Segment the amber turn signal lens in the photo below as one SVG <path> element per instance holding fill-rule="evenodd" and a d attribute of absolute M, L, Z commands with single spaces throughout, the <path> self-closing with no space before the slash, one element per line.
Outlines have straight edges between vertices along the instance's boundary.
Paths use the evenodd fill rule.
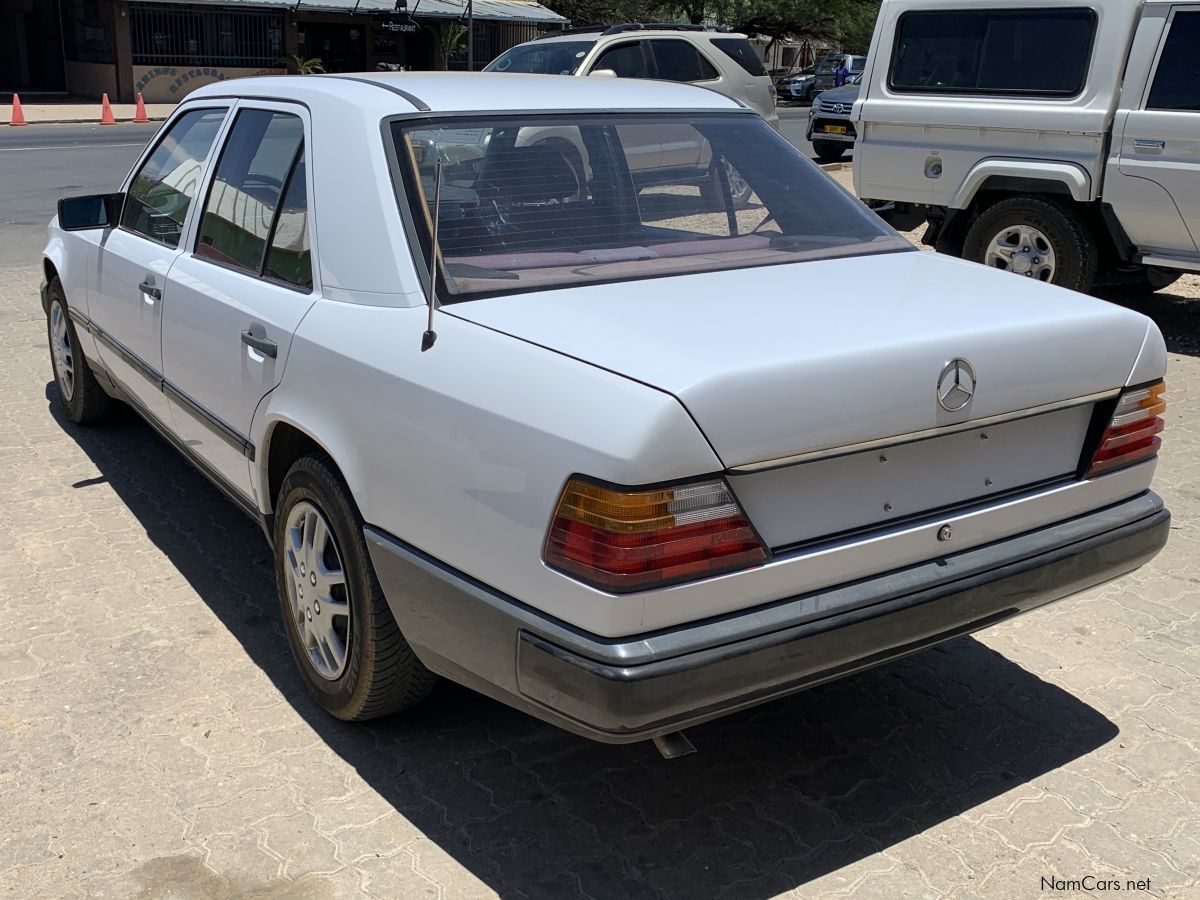
<path fill-rule="evenodd" d="M 1152 457 L 1158 452 L 1162 440 L 1158 436 L 1166 425 L 1160 414 L 1166 411 L 1165 382 L 1161 381 L 1152 384 L 1124 391 L 1119 399 L 1113 416 L 1094 455 L 1087 474 L 1089 479 Z"/>
<path fill-rule="evenodd" d="M 548 565 L 609 591 L 643 590 L 759 563 L 766 558 L 766 551 L 725 482 L 718 479 L 664 488 L 629 490 L 601 485 L 579 478 L 572 478 L 563 489 L 547 539 L 544 556 Z"/>

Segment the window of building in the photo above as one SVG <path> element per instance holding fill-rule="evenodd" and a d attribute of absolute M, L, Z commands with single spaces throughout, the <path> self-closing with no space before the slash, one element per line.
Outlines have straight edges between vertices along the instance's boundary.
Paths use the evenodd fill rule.
<path fill-rule="evenodd" d="M 1147 109 L 1174 111 L 1200 111 L 1200 62 L 1197 57 L 1197 50 L 1200 46 L 1200 12 L 1179 11 L 1175 15 L 1157 70 L 1147 105 Z"/>
<path fill-rule="evenodd" d="M 899 21 L 889 84 L 897 92 L 1047 96 L 1075 96 L 1084 88 L 1097 18 L 1092 9 L 1047 9 L 1029 8 L 1025 9 L 906 12 Z"/>
<path fill-rule="evenodd" d="M 245 110 L 239 113 L 223 149 L 208 196 L 197 242 L 196 255 L 256 275 L 262 274 L 267 245 L 274 232 L 282 194 L 301 153 L 303 144 L 303 123 L 297 115 L 263 110 Z M 292 244 L 298 252 L 305 250 L 307 239 L 293 236 Z M 307 225 L 294 215 L 289 218 L 289 234 L 298 225 Z M 298 203 L 301 197 L 288 197 Z"/>
<path fill-rule="evenodd" d="M 99 0 L 62 0 L 63 50 L 65 58 L 76 61 L 107 64 L 115 62 L 115 24 L 112 3 Z"/>
<path fill-rule="evenodd" d="M 718 79 L 719 74 L 712 64 L 706 60 L 692 44 L 684 41 L 667 39 L 649 41 L 656 65 L 658 78 L 680 82 L 692 82 Z"/>
<path fill-rule="evenodd" d="M 179 4 L 163 3 L 138 3 L 129 5 L 132 62 L 136 65 L 211 66 L 258 68 L 278 68 L 283 54 L 284 13 L 276 10 L 251 9 L 235 10 L 193 9 Z"/>
<path fill-rule="evenodd" d="M 128 192 L 121 219 L 123 227 L 171 247 L 177 247 L 189 208 L 202 177 L 204 163 L 226 114 L 226 109 L 192 110 L 177 119 L 134 178 Z"/>

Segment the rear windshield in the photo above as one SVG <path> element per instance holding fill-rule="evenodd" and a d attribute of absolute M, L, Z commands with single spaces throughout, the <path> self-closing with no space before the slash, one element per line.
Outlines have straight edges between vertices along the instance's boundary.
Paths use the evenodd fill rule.
<path fill-rule="evenodd" d="M 404 188 L 427 266 L 434 207 L 435 171 L 442 166 L 438 235 L 443 301 L 723 269 L 734 269 L 911 249 L 910 245 L 813 165 L 757 116 L 739 113 L 696 116 L 658 113 L 635 115 L 564 115 L 413 124 L 397 120 L 392 127 Z"/>
<path fill-rule="evenodd" d="M 767 73 L 760 58 L 748 41 L 743 38 L 715 38 L 710 41 L 716 48 L 735 61 L 749 74 L 756 77 L 766 76 Z"/>
<path fill-rule="evenodd" d="M 541 74 L 574 74 L 595 41 L 549 41 L 528 43 L 511 48 L 486 66 L 483 71 Z"/>

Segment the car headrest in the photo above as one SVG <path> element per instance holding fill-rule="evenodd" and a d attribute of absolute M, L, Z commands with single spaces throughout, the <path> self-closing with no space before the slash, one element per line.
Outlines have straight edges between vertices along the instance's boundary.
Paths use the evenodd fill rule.
<path fill-rule="evenodd" d="M 580 179 L 564 151 L 552 145 L 536 144 L 531 146 L 517 147 L 489 153 L 486 163 L 486 181 L 493 186 L 501 197 L 514 204 L 536 204 L 569 198 L 580 191 Z"/>

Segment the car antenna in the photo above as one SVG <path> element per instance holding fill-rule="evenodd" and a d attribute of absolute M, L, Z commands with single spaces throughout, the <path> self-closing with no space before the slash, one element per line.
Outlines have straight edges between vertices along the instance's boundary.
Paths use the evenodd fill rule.
<path fill-rule="evenodd" d="M 439 224 L 442 166 L 442 161 L 439 153 L 435 165 L 431 252 L 429 270 L 429 291 L 427 300 L 428 312 L 427 328 L 422 337 L 421 352 L 425 352 L 433 347 L 437 339 L 437 335 L 433 327 L 433 316 L 437 303 L 436 282 L 438 266 L 439 240 L 438 232 Z"/>

